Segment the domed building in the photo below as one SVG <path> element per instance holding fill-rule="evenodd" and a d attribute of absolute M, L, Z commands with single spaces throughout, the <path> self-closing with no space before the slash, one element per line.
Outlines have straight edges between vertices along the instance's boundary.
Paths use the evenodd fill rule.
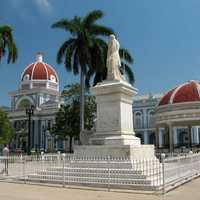
<path fill-rule="evenodd" d="M 42 53 L 37 53 L 36 61 L 28 65 L 21 74 L 21 78 L 18 90 L 8 93 L 11 97 L 11 112 L 9 112 L 9 117 L 15 129 L 15 136 L 14 140 L 15 148 L 25 149 L 27 145 L 28 117 L 26 114 L 26 108 L 30 108 L 30 106 L 34 106 L 34 114 L 31 121 L 31 149 L 40 150 L 52 150 L 59 145 L 49 133 L 49 129 L 55 121 L 55 116 L 60 107 L 61 101 L 61 95 L 59 91 L 59 79 L 57 74 L 54 68 L 48 64 L 43 61 L 43 57 Z"/>
<path fill-rule="evenodd" d="M 179 152 L 185 149 L 190 150 L 188 149 L 193 149 L 197 148 L 200 144 L 200 82 L 198 81 L 191 80 L 172 89 L 165 94 L 161 99 L 155 109 L 156 138 L 156 145 L 158 149 L 163 149 L 170 152 Z"/>

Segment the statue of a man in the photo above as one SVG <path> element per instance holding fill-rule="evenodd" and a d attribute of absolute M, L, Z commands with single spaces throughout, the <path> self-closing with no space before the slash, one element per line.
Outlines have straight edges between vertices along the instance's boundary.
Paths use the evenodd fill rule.
<path fill-rule="evenodd" d="M 119 69 L 121 65 L 121 63 L 119 53 L 120 44 L 119 43 L 116 39 L 114 35 L 112 35 L 114 34 L 110 35 L 110 40 L 108 44 L 107 61 L 106 65 L 107 69 L 107 80 L 123 80 L 123 76 L 121 74 Z"/>

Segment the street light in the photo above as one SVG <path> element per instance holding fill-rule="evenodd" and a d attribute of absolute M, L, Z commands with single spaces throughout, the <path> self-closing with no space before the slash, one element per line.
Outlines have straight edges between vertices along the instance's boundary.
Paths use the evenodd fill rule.
<path fill-rule="evenodd" d="M 28 108 L 26 108 L 26 114 L 28 117 L 28 138 L 27 153 L 29 155 L 31 155 L 31 118 L 34 114 L 34 107 L 35 109 L 34 105 L 32 105 Z"/>
<path fill-rule="evenodd" d="M 45 153 L 46 147 L 46 137 L 47 127 L 45 126 L 42 127 L 43 131 L 43 149 Z"/>

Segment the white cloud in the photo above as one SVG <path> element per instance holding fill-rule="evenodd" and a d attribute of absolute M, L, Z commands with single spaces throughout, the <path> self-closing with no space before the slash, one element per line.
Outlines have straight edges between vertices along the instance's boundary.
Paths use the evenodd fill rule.
<path fill-rule="evenodd" d="M 53 9 L 51 4 L 49 0 L 33 0 L 33 1 L 41 12 L 47 14 L 53 11 L 51 10 Z"/>
<path fill-rule="evenodd" d="M 22 17 L 25 17 L 29 12 L 29 8 L 30 10 L 31 5 L 35 7 L 39 12 L 45 15 L 50 15 L 52 13 L 53 9 L 53 7 L 50 1 L 51 0 L 10 0 L 9 2 L 12 7 L 17 11 L 20 9 L 20 12 L 17 13 Z"/>

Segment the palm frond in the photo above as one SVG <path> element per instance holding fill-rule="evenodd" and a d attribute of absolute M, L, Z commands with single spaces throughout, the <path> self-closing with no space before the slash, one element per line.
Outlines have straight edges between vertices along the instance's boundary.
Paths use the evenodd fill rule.
<path fill-rule="evenodd" d="M 64 42 L 60 47 L 57 54 L 57 58 L 56 59 L 58 64 L 61 64 L 63 61 L 63 59 L 65 55 L 66 50 L 68 47 L 69 46 L 76 41 L 75 39 L 71 38 L 70 39 Z"/>
<path fill-rule="evenodd" d="M 90 87 L 90 81 L 92 76 L 94 75 L 95 71 L 93 69 L 89 69 L 86 75 L 85 80 L 85 84 L 87 89 L 91 88 Z"/>
<path fill-rule="evenodd" d="M 65 60 L 64 64 L 65 62 L 65 67 L 67 71 L 72 71 L 73 64 L 72 63 L 72 56 L 74 53 L 76 49 L 76 43 L 74 42 L 69 45 L 68 46 L 66 49 L 65 54 Z"/>
<path fill-rule="evenodd" d="M 86 17 L 84 17 L 83 22 L 83 26 L 87 28 L 88 28 L 96 21 L 104 16 L 104 13 L 100 10 L 95 10 L 91 12 L 86 15 Z"/>
<path fill-rule="evenodd" d="M 79 65 L 78 54 L 77 47 L 74 52 L 73 59 L 73 71 L 74 75 L 77 75 L 79 72 Z"/>
<path fill-rule="evenodd" d="M 16 45 L 14 41 L 12 33 L 13 29 L 9 26 L 7 25 L 3 25 L 5 26 L 0 26 L 0 59 L 4 56 L 7 51 L 8 58 L 7 56 L 7 63 L 14 63 L 16 60 L 18 56 L 18 51 L 16 47 Z"/>
<path fill-rule="evenodd" d="M 103 72 L 99 73 L 97 72 L 94 77 L 93 83 L 93 87 L 94 86 L 98 83 L 106 79 L 107 69 L 108 68 L 104 68 Z"/>
<path fill-rule="evenodd" d="M 92 25 L 89 29 L 91 33 L 91 34 L 104 36 L 108 36 L 112 34 L 114 34 L 114 33 L 113 29 L 103 26 L 99 25 L 94 24 L 96 25 Z"/>
<path fill-rule="evenodd" d="M 55 28 L 60 28 L 65 30 L 68 31 L 73 34 L 76 33 L 76 27 L 72 21 L 65 19 L 61 19 L 63 20 L 60 20 L 55 23 L 50 27 Z"/>
<path fill-rule="evenodd" d="M 122 62 L 120 71 L 125 71 L 125 75 L 128 79 L 128 82 L 133 85 L 135 82 L 134 72 L 132 70 L 130 66 L 125 63 Z"/>
<path fill-rule="evenodd" d="M 134 59 L 133 58 L 127 49 L 121 48 L 120 47 L 119 54 L 120 54 L 120 58 L 127 62 L 127 63 L 132 64 L 134 63 Z"/>
<path fill-rule="evenodd" d="M 14 63 L 16 60 L 18 56 L 17 49 L 15 43 L 9 41 L 7 47 L 8 45 L 8 54 L 7 63 L 9 64 L 10 63 Z"/>

